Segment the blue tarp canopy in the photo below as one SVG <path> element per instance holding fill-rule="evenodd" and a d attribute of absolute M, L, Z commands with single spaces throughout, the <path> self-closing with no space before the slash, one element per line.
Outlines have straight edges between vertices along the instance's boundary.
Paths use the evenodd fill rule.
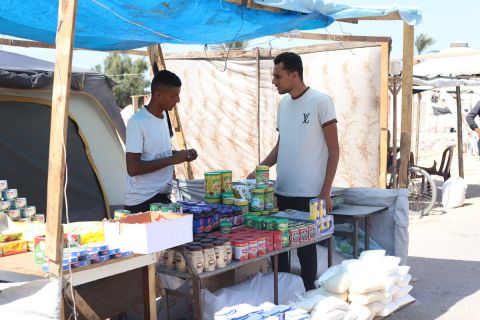
<path fill-rule="evenodd" d="M 309 30 L 327 27 L 336 19 L 387 15 L 393 11 L 398 11 L 407 23 L 418 23 L 421 19 L 421 12 L 416 9 L 404 9 L 393 6 L 386 8 L 366 8 L 343 5 L 334 1 L 310 0 L 306 1 L 268 0 L 254 2 L 288 9 L 281 12 L 270 12 L 248 8 L 220 0 L 78 0 L 74 48 L 82 48 L 108 51 L 133 49 L 161 43 L 190 44 L 204 44 L 225 43 L 251 39 L 296 30 Z M 55 40 L 58 14 L 58 0 L 0 0 L 0 34 L 54 44 Z"/>
<path fill-rule="evenodd" d="M 163 43 L 188 44 L 202 44 L 225 43 L 256 38 L 268 35 L 299 29 L 305 30 L 322 28 L 331 24 L 334 20 L 317 12 L 307 14 L 295 12 L 277 13 L 251 9 L 220 0 L 172 0 L 168 1 L 150 0 L 82 0 L 78 2 L 74 48 L 85 48 L 99 50 L 125 50 Z M 49 43 L 55 43 L 58 12 L 58 0 L 48 0 L 36 1 L 0 0 L 0 34 Z"/>

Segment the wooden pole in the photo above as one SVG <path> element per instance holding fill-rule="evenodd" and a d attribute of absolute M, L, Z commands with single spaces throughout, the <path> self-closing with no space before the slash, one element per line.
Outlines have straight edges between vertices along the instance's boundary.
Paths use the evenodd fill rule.
<path fill-rule="evenodd" d="M 457 118 L 457 131 L 458 155 L 459 177 L 464 178 L 463 154 L 463 135 L 462 120 L 462 116 L 461 99 L 460 86 L 456 86 Z"/>
<path fill-rule="evenodd" d="M 415 160 L 415 164 L 418 164 L 419 148 L 419 142 L 420 130 L 421 104 L 422 94 L 420 93 L 418 93 L 418 101 L 417 110 L 416 129 L 416 147 Z"/>
<path fill-rule="evenodd" d="M 400 90 L 400 83 L 399 85 L 400 79 L 395 75 L 392 93 L 393 97 L 393 105 L 392 134 L 392 152 L 393 156 L 392 163 L 392 170 L 393 178 L 392 182 L 393 184 L 393 188 L 397 188 L 398 177 L 395 173 L 397 172 L 397 134 L 398 126 L 397 122 L 398 112 L 398 94 Z"/>
<path fill-rule="evenodd" d="M 403 59 L 402 82 L 402 113 L 401 130 L 400 153 L 399 182 L 399 188 L 406 188 L 407 184 L 408 164 L 410 156 L 411 142 L 412 118 L 412 98 L 413 76 L 413 58 L 414 36 L 414 27 L 404 22 L 403 39 Z"/>
<path fill-rule="evenodd" d="M 67 141 L 67 132 L 70 90 L 72 58 L 77 5 L 77 0 L 68 1 L 60 0 L 59 2 L 58 19 L 56 39 L 56 55 L 52 99 L 51 122 L 49 150 L 48 176 L 47 189 L 47 200 L 46 247 L 46 254 L 50 260 L 49 269 L 56 277 L 61 277 L 62 273 L 63 253 L 63 242 L 62 217 L 66 161 L 66 157 L 65 153 Z"/>
<path fill-rule="evenodd" d="M 389 43 L 387 42 L 381 45 L 381 66 L 380 75 L 381 79 L 380 86 L 380 144 L 379 171 L 379 188 L 386 188 L 387 157 L 388 153 L 388 88 L 389 66 Z"/>
<path fill-rule="evenodd" d="M 260 83 L 261 85 L 260 76 L 260 53 L 259 48 L 256 48 L 256 60 L 257 82 L 257 142 L 258 162 L 256 163 L 260 163 L 261 159 L 261 153 L 260 155 L 261 149 L 261 122 L 260 117 L 261 119 L 260 98 Z"/>
<path fill-rule="evenodd" d="M 153 77 L 158 71 L 167 69 L 161 47 L 159 44 L 147 47 L 147 49 L 150 60 L 151 66 L 151 76 L 153 80 Z M 173 110 L 169 112 L 170 118 L 172 122 L 172 126 L 175 132 L 176 138 L 180 148 L 185 150 L 187 147 L 185 138 L 181 124 L 177 106 L 175 106 Z M 185 162 L 183 165 L 186 171 L 188 179 L 194 179 L 192 167 L 190 162 Z"/>

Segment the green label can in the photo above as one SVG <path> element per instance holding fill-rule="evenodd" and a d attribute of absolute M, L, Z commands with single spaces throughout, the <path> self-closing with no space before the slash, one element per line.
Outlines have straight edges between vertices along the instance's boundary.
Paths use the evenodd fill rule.
<path fill-rule="evenodd" d="M 130 214 L 131 212 L 128 210 L 118 209 L 120 210 L 115 210 L 114 213 L 114 218 L 115 220 L 120 219 Z"/>
<path fill-rule="evenodd" d="M 207 172 L 204 174 L 205 182 L 205 195 L 212 198 L 220 198 L 221 194 L 222 176 L 220 172 Z"/>
<path fill-rule="evenodd" d="M 265 194 L 264 189 L 253 188 L 255 189 L 251 189 L 251 210 L 255 212 L 260 212 L 264 210 L 265 196 Z"/>
<path fill-rule="evenodd" d="M 232 171 L 230 170 L 222 170 L 221 173 L 221 192 L 232 192 Z"/>
<path fill-rule="evenodd" d="M 262 166 L 260 165 L 256 167 L 256 172 L 255 170 L 256 176 L 256 183 L 259 184 L 267 184 L 269 180 L 269 166 Z"/>
<path fill-rule="evenodd" d="M 273 197 L 274 195 L 273 190 L 274 192 L 273 188 L 269 187 L 263 190 L 265 190 L 265 210 L 270 210 L 274 208 L 274 204 Z"/>

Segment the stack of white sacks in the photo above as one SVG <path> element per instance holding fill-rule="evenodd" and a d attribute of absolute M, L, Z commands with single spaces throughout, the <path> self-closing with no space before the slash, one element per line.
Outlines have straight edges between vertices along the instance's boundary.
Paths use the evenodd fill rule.
<path fill-rule="evenodd" d="M 359 259 L 344 260 L 340 265 L 332 266 L 317 280 L 316 284 L 320 288 L 304 293 L 300 300 L 292 304 L 294 307 L 301 308 L 310 312 L 310 320 L 368 320 L 378 316 L 382 317 L 390 314 L 399 308 L 416 300 L 408 294 L 413 288 L 410 284 L 411 276 L 409 272 L 410 266 L 400 266 L 400 258 L 393 256 L 385 256 L 385 250 L 363 251 Z"/>

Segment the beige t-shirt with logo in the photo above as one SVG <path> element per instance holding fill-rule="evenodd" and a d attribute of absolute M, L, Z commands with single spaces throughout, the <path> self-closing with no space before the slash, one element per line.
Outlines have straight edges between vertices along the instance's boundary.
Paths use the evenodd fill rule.
<path fill-rule="evenodd" d="M 313 89 L 309 88 L 301 97 L 294 99 L 288 94 L 284 96 L 280 102 L 277 117 L 277 126 L 280 136 L 280 141 L 277 162 L 277 178 L 275 192 L 283 196 L 296 197 L 314 197 L 318 196 L 323 186 L 328 158 L 328 151 L 324 136 L 323 127 L 337 121 L 333 102 L 329 96 Z"/>

